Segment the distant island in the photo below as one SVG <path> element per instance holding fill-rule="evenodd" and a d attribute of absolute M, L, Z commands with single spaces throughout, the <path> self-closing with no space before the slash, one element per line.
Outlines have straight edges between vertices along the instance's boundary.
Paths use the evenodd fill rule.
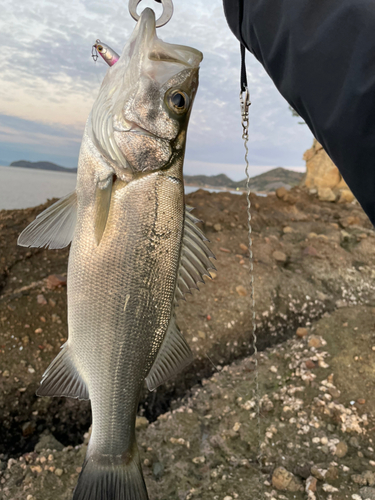
<path fill-rule="evenodd" d="M 278 167 L 257 176 L 251 178 L 249 183 L 251 191 L 262 192 L 270 192 L 274 191 L 280 187 L 284 187 L 287 189 L 299 185 L 304 175 L 303 173 L 293 171 L 280 167 Z M 193 176 L 185 175 L 184 177 L 186 185 L 207 188 L 217 188 L 237 190 L 246 190 L 246 179 L 237 182 L 232 180 L 224 174 L 214 176 L 197 175 Z"/>
<path fill-rule="evenodd" d="M 250 187 L 251 191 L 262 192 L 266 193 L 274 191 L 280 187 L 290 188 L 300 184 L 304 174 L 286 169 L 281 167 L 278 167 L 250 179 Z M 224 174 L 214 175 L 215 176 L 197 175 L 184 175 L 185 185 L 196 187 L 207 188 L 238 190 L 242 191 L 246 189 L 246 179 L 239 181 L 234 181 Z M 36 169 L 57 171 L 69 173 L 77 173 L 77 168 L 72 169 L 60 166 L 51 162 L 43 162 L 45 161 L 33 162 L 22 160 L 11 163 L 9 166 Z"/>
<path fill-rule="evenodd" d="M 16 167 L 36 169 L 47 170 L 57 171 L 69 173 L 77 173 L 77 168 L 68 168 L 60 166 L 51 162 L 37 161 L 39 162 L 33 162 L 22 160 L 19 161 L 13 162 L 8 166 L 12 167 Z"/>

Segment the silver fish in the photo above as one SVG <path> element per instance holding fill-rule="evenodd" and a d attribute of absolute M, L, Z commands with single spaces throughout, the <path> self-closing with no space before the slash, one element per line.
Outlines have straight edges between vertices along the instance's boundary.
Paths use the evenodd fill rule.
<path fill-rule="evenodd" d="M 20 235 L 19 245 L 62 248 L 71 242 L 68 270 L 68 313 L 69 339 L 45 373 L 37 394 L 43 396 L 64 396 L 91 400 L 93 423 L 87 454 L 73 500 L 144 500 L 148 498 L 143 478 L 135 435 L 135 421 L 139 397 L 145 381 L 152 391 L 191 362 L 192 353 L 175 322 L 175 304 L 214 268 L 209 258 L 215 257 L 205 244 L 206 238 L 195 224 L 197 220 L 185 206 L 182 172 L 188 121 L 198 84 L 198 68 L 203 55 L 193 48 L 164 43 L 156 36 L 154 12 L 145 8 L 129 41 L 116 64 L 109 68 L 86 125 L 80 153 L 76 191 L 47 209 Z"/>

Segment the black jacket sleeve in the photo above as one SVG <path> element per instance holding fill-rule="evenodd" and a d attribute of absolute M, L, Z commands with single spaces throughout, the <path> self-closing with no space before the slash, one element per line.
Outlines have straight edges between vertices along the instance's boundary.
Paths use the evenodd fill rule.
<path fill-rule="evenodd" d="M 306 122 L 314 135 L 323 146 L 339 170 L 374 225 L 375 222 L 375 0 L 224 0 L 224 10 L 229 25 L 234 34 L 262 64 L 283 96 Z"/>

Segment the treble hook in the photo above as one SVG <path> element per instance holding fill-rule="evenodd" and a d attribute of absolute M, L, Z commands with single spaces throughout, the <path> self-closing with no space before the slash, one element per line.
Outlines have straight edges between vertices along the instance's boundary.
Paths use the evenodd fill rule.
<path fill-rule="evenodd" d="M 92 51 L 91 55 L 94 61 L 95 62 L 96 62 L 99 56 L 98 52 L 96 48 L 96 44 L 95 43 L 92 47 Z M 98 43 L 98 40 L 97 41 Z"/>
<path fill-rule="evenodd" d="M 171 18 L 173 14 L 173 5 L 172 0 L 154 0 L 163 5 L 163 11 L 161 16 L 156 20 L 155 26 L 158 28 L 163 26 L 168 23 Z M 137 7 L 141 0 L 129 0 L 129 11 L 134 20 L 138 21 L 140 17 L 136 11 Z"/>

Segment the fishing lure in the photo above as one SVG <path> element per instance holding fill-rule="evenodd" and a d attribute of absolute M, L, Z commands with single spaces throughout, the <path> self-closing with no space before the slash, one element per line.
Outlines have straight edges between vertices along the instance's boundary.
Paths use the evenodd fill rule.
<path fill-rule="evenodd" d="M 110 47 L 106 44 L 97 39 L 95 44 L 92 47 L 92 57 L 96 63 L 99 54 L 106 63 L 110 66 L 112 66 L 119 60 L 120 56 Z"/>

